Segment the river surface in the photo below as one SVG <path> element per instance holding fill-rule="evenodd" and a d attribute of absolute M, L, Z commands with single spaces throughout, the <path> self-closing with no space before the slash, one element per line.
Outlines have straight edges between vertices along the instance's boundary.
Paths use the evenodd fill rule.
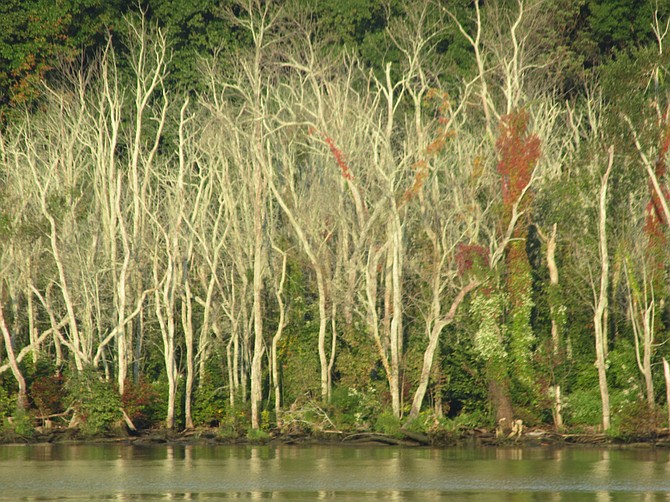
<path fill-rule="evenodd" d="M 670 501 L 670 450 L 635 450 L 562 448 L 452 448 L 448 449 L 338 446 L 189 446 L 73 445 L 0 446 L 0 500 L 155 500 L 268 499 L 284 501 L 317 500 L 357 501 L 392 500 L 469 502 L 510 501 L 577 501 Z"/>

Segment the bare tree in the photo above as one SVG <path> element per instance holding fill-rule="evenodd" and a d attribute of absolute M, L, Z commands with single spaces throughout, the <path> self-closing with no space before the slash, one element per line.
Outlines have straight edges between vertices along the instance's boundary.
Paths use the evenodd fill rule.
<path fill-rule="evenodd" d="M 561 353 L 562 343 L 561 331 L 563 327 L 565 314 L 565 307 L 560 303 L 559 290 L 559 273 L 556 260 L 557 232 L 557 225 L 555 222 L 552 227 L 552 232 L 550 236 L 545 235 L 539 227 L 537 227 L 538 233 L 546 245 L 546 259 L 550 282 L 549 289 L 549 304 L 551 323 L 552 353 L 552 358 L 556 358 Z M 550 391 L 553 396 L 554 404 L 553 411 L 555 427 L 559 430 L 563 429 L 563 403 L 562 392 L 560 384 L 554 381 Z"/>
<path fill-rule="evenodd" d="M 254 430 L 260 427 L 260 408 L 262 397 L 262 364 L 265 347 L 263 305 L 269 248 L 267 244 L 268 226 L 268 203 L 269 199 L 268 174 L 272 168 L 272 155 L 270 147 L 270 129 L 268 119 L 272 113 L 268 93 L 271 88 L 269 80 L 274 76 L 269 70 L 270 54 L 277 42 L 273 32 L 279 15 L 269 6 L 257 1 L 251 0 L 239 5 L 241 14 L 230 18 L 248 32 L 252 40 L 252 53 L 239 59 L 237 64 L 226 76 L 212 72 L 212 88 L 209 105 L 218 112 L 219 118 L 229 125 L 233 140 L 222 145 L 227 158 L 234 162 L 242 177 L 244 194 L 240 194 L 250 206 L 243 207 L 241 217 L 252 232 L 238 237 L 244 242 L 252 235 L 249 259 L 251 263 L 240 263 L 244 270 L 253 269 L 251 282 L 252 300 L 251 316 L 253 329 L 253 342 L 248 348 L 251 354 L 249 372 L 250 382 L 251 420 Z M 239 194 L 231 194 L 235 199 Z"/>
<path fill-rule="evenodd" d="M 626 283 L 628 294 L 629 313 L 632 325 L 636 359 L 638 367 L 645 381 L 645 385 L 647 405 L 653 410 L 655 404 L 655 400 L 652 373 L 652 358 L 655 346 L 656 323 L 656 300 L 654 290 L 654 286 L 643 258 L 642 263 L 642 279 L 641 284 L 632 276 L 630 260 L 625 265 Z"/>
<path fill-rule="evenodd" d="M 13 338 L 4 313 L 4 305 L 6 298 L 6 288 L 5 290 L 4 279 L 0 284 L 0 330 L 2 333 L 2 339 L 4 343 L 5 352 L 7 356 L 9 366 L 18 386 L 17 401 L 17 408 L 20 410 L 25 410 L 28 404 L 27 395 L 27 390 L 26 381 L 21 370 L 18 365 L 18 361 L 15 352 Z"/>
<path fill-rule="evenodd" d="M 273 244 L 273 247 L 277 254 L 277 256 L 281 256 L 281 271 L 278 277 L 275 274 L 274 283 L 274 291 L 277 302 L 279 317 L 276 330 L 272 340 L 270 357 L 271 357 L 270 365 L 272 378 L 272 386 L 274 391 L 275 409 L 275 414 L 278 426 L 282 425 L 282 396 L 279 372 L 278 345 L 281 339 L 287 323 L 286 318 L 287 313 L 286 304 L 284 297 L 284 289 L 287 273 L 287 253 Z"/>
<path fill-rule="evenodd" d="M 594 309 L 594 328 L 596 355 L 596 366 L 598 374 L 602 406 L 602 424 L 604 430 L 609 430 L 611 423 L 611 417 L 608 386 L 606 372 L 607 368 L 606 357 L 607 350 L 605 346 L 607 342 L 605 315 L 608 304 L 609 272 L 609 256 L 607 244 L 607 195 L 608 181 L 612 170 L 614 158 L 614 150 L 611 146 L 608 151 L 608 161 L 607 168 L 601 180 L 598 211 L 599 219 L 598 226 L 600 261 L 601 269 L 600 274 L 599 287 L 593 286 L 595 308 Z"/>

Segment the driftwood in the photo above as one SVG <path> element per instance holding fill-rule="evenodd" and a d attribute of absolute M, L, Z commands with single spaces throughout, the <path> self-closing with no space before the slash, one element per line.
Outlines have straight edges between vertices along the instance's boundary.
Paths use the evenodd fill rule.
<path fill-rule="evenodd" d="M 417 442 L 422 445 L 428 445 L 432 443 L 428 435 L 418 432 L 411 431 L 404 429 L 399 430 L 405 437 Z"/>
<path fill-rule="evenodd" d="M 119 408 L 123 416 L 124 421 L 129 429 L 132 431 L 137 431 L 136 427 L 133 423 L 131 419 L 127 414 L 123 408 Z"/>
<path fill-rule="evenodd" d="M 68 407 L 65 411 L 58 413 L 36 416 L 35 419 L 41 421 L 45 429 L 50 429 L 53 427 L 53 423 L 52 419 L 57 418 L 61 418 L 65 419 L 70 416 L 68 428 L 75 428 L 81 423 L 75 411 L 72 407 Z M 131 419 L 123 408 L 119 408 L 125 423 L 129 430 L 137 433 L 137 428 L 134 424 Z"/>
<path fill-rule="evenodd" d="M 604 434 L 562 434 L 561 437 L 565 443 L 584 444 L 604 444 L 609 442 L 608 436 Z"/>
<path fill-rule="evenodd" d="M 65 417 L 74 411 L 73 410 L 70 406 L 65 411 L 58 413 L 57 413 L 46 415 L 35 416 L 36 419 L 41 420 L 45 420 L 55 418 L 60 418 Z"/>
<path fill-rule="evenodd" d="M 364 432 L 360 433 L 355 433 L 345 437 L 342 441 L 344 442 L 363 443 L 367 443 L 371 442 L 385 444 L 395 446 L 413 446 L 417 443 L 412 442 L 385 434 L 379 433 L 373 433 Z"/>

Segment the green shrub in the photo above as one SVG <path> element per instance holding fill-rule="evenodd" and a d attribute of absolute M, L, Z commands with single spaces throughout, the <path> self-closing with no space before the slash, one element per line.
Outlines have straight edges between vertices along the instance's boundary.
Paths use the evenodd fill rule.
<path fill-rule="evenodd" d="M 402 427 L 404 430 L 418 433 L 425 434 L 429 432 L 433 427 L 435 423 L 434 415 L 432 411 L 425 411 L 421 412 L 419 416 L 412 420 L 409 420 L 404 423 Z"/>
<path fill-rule="evenodd" d="M 0 386 L 0 419 L 11 415 L 12 411 L 14 410 L 15 404 L 14 400 L 12 400 L 7 391 L 4 387 Z"/>
<path fill-rule="evenodd" d="M 417 425 L 423 425 L 425 430 L 420 432 L 430 432 L 438 436 L 445 437 L 445 435 L 457 435 L 465 431 L 469 431 L 476 428 L 489 428 L 493 427 L 493 422 L 490 416 L 480 410 L 476 409 L 472 411 L 464 411 L 452 418 L 448 417 L 437 418 L 437 424 L 431 416 L 432 424 L 428 423 L 427 417 Z"/>
<path fill-rule="evenodd" d="M 268 441 L 270 437 L 269 434 L 261 429 L 250 429 L 247 433 L 246 437 L 250 442 L 255 443 L 264 443 Z"/>
<path fill-rule="evenodd" d="M 493 422 L 491 417 L 479 409 L 468 412 L 469 411 L 463 411 L 453 419 L 453 424 L 456 429 L 472 429 L 480 427 L 493 427 Z"/>
<path fill-rule="evenodd" d="M 266 409 L 261 411 L 261 430 L 268 432 L 272 428 L 273 424 L 271 419 L 272 415 L 270 411 Z"/>
<path fill-rule="evenodd" d="M 378 354 L 374 350 L 369 350 L 367 329 L 363 326 L 355 324 L 344 329 L 343 333 L 338 338 L 338 349 L 336 355 L 336 364 L 338 375 L 338 382 L 343 389 L 355 389 L 362 391 L 368 387 L 380 362 Z"/>
<path fill-rule="evenodd" d="M 296 333 L 289 333 L 281 340 L 278 347 L 280 360 L 282 361 L 281 371 L 282 375 L 282 386 L 285 402 L 291 402 L 303 395 L 320 396 L 320 372 L 316 346 L 316 340 L 319 327 L 313 322 L 305 322 L 305 328 Z"/>
<path fill-rule="evenodd" d="M 575 390 L 570 395 L 566 396 L 564 406 L 566 423 L 572 426 L 584 425 L 591 426 L 596 426 L 602 424 L 602 407 L 599 389 L 596 387 L 589 390 Z"/>
<path fill-rule="evenodd" d="M 371 386 L 365 391 L 360 391 L 353 388 L 349 388 L 342 386 L 338 386 L 333 391 L 329 410 L 333 417 L 336 426 L 341 429 L 369 429 L 382 407 L 379 397 L 379 393 L 375 387 Z"/>
<path fill-rule="evenodd" d="M 13 422 L 12 426 L 15 434 L 21 437 L 26 438 L 32 437 L 35 431 L 33 421 L 33 417 L 25 410 L 17 408 L 14 414 L 13 418 Z"/>
<path fill-rule="evenodd" d="M 636 394 L 642 391 L 641 380 L 641 375 L 638 368 L 633 344 L 626 340 L 622 339 L 617 341 L 615 349 L 610 351 L 608 357 L 608 382 L 610 382 L 611 388 L 618 388 L 626 390 L 630 393 Z"/>
<path fill-rule="evenodd" d="M 625 404 L 617 415 L 613 425 L 615 435 L 619 438 L 627 441 L 652 437 L 656 435 L 658 426 L 660 419 L 659 411 L 656 407 L 650 408 L 644 400 L 640 399 L 639 400 Z"/>
<path fill-rule="evenodd" d="M 110 382 L 102 380 L 94 369 L 90 368 L 83 371 L 76 372 L 67 380 L 65 387 L 70 405 L 74 410 L 81 424 L 80 429 L 86 435 L 96 435 L 108 432 L 113 425 L 122 419 L 121 407 L 122 403 L 118 393 Z"/>
<path fill-rule="evenodd" d="M 196 390 L 194 394 L 193 413 L 194 422 L 199 425 L 217 426 L 222 423 L 227 405 L 226 397 L 222 386 L 216 386 L 212 379 L 206 378 Z"/>
<path fill-rule="evenodd" d="M 347 430 L 356 428 L 360 422 L 360 416 L 361 400 L 358 393 L 352 392 L 348 389 L 340 386 L 333 389 L 331 397 L 331 408 L 333 418 L 338 428 Z"/>
<path fill-rule="evenodd" d="M 237 439 L 244 436 L 250 428 L 250 418 L 247 410 L 244 405 L 239 405 L 232 408 L 230 407 L 226 408 L 219 426 L 219 437 L 226 439 Z"/>
<path fill-rule="evenodd" d="M 400 429 L 401 427 L 399 419 L 395 417 L 391 411 L 383 411 L 377 418 L 374 428 L 375 431 L 392 436 L 401 437 Z"/>
<path fill-rule="evenodd" d="M 2 424 L 1 429 L 3 440 L 8 441 L 24 441 L 32 437 L 35 432 L 33 421 L 33 417 L 25 410 L 21 409 L 15 407 L 12 416 L 5 416 L 0 423 Z"/>

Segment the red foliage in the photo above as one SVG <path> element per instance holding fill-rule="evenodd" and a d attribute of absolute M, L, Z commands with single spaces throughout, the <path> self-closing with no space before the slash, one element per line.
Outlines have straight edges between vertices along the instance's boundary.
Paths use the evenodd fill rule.
<path fill-rule="evenodd" d="M 423 186 L 425 181 L 428 176 L 428 165 L 426 161 L 420 160 L 413 165 L 412 168 L 415 172 L 414 180 L 412 186 L 408 189 L 405 192 L 400 200 L 400 207 L 417 195 Z"/>
<path fill-rule="evenodd" d="M 151 408 L 159 400 L 159 394 L 150 384 L 144 380 L 141 379 L 136 383 L 126 379 L 124 386 L 124 392 L 121 398 L 124 410 L 136 426 L 143 427 L 150 424 L 151 420 Z"/>
<path fill-rule="evenodd" d="M 353 180 L 353 175 L 346 161 L 344 154 L 336 145 L 333 139 L 329 136 L 317 130 L 317 129 L 309 125 L 308 130 L 308 135 L 318 135 L 323 137 L 341 171 L 344 178 L 348 180 Z"/>
<path fill-rule="evenodd" d="M 649 180 L 649 189 L 650 199 L 645 216 L 645 231 L 649 236 L 663 233 L 662 226 L 668 224 L 663 211 L 663 207 L 660 199 L 653 185 Z M 657 179 L 662 179 L 665 175 L 667 171 L 667 167 L 665 164 L 665 158 L 670 148 L 670 125 L 666 125 L 661 132 L 660 147 L 656 161 L 655 171 Z M 666 187 L 662 187 L 663 196 L 666 200 L 670 200 L 670 194 Z"/>
<path fill-rule="evenodd" d="M 650 181 L 649 185 L 650 199 L 645 212 L 645 225 L 644 230 L 649 239 L 649 248 L 656 250 L 664 249 L 666 242 L 666 238 L 663 227 L 669 225 L 663 210 L 661 199 Z M 661 180 L 666 175 L 667 169 L 665 158 L 670 148 L 670 124 L 664 123 L 662 127 L 660 141 L 660 146 L 655 166 L 655 172 L 657 179 Z M 670 193 L 664 185 L 662 188 L 662 194 L 666 201 L 670 201 Z"/>
<path fill-rule="evenodd" d="M 334 158 L 341 170 L 343 177 L 348 180 L 352 180 L 353 176 L 350 169 L 345 160 L 343 152 L 335 145 L 331 137 L 326 136 L 325 141 L 329 147 Z"/>
<path fill-rule="evenodd" d="M 489 253 L 487 249 L 479 245 L 470 245 L 459 243 L 456 248 L 456 262 L 459 276 L 463 276 L 475 267 L 477 268 L 484 269 L 489 267 Z"/>
<path fill-rule="evenodd" d="M 510 210 L 530 182 L 533 170 L 541 154 L 540 139 L 535 135 L 529 135 L 527 131 L 528 116 L 526 112 L 522 110 L 502 117 L 500 127 L 500 134 L 495 144 L 499 155 L 499 161 L 497 165 L 497 170 L 501 177 L 503 203 L 506 209 Z"/>
<path fill-rule="evenodd" d="M 425 150 L 425 157 L 428 158 L 438 156 L 443 151 L 447 144 L 447 140 L 455 135 L 454 131 L 448 129 L 450 122 L 449 114 L 450 112 L 450 104 L 448 95 L 446 92 L 436 89 L 430 89 L 426 95 L 426 102 L 437 101 L 437 121 L 438 125 L 435 137 L 428 145 Z M 425 158 L 417 161 L 411 166 L 415 173 L 414 180 L 411 187 L 405 191 L 400 201 L 400 206 L 409 201 L 419 193 L 425 182 L 429 173 L 429 166 L 428 162 Z"/>
<path fill-rule="evenodd" d="M 33 402 L 42 416 L 47 416 L 58 413 L 63 412 L 63 401 L 65 394 L 63 386 L 63 379 L 61 374 L 50 376 L 43 376 L 35 379 L 30 387 L 30 396 Z"/>
<path fill-rule="evenodd" d="M 499 155 L 497 170 L 501 177 L 503 204 L 506 217 L 510 219 L 512 209 L 530 183 L 535 166 L 541 154 L 540 140 L 537 136 L 528 133 L 528 114 L 523 110 L 501 117 L 500 134 L 495 144 Z M 525 301 L 525 297 L 530 286 L 530 267 L 525 247 L 525 240 L 515 240 L 510 245 L 506 255 L 507 269 L 507 290 L 510 295 L 513 307 L 519 307 Z M 519 219 L 513 231 L 513 236 L 517 238 L 522 237 L 526 222 Z M 525 197 L 521 204 L 520 210 L 528 208 L 532 201 L 530 192 Z"/>

